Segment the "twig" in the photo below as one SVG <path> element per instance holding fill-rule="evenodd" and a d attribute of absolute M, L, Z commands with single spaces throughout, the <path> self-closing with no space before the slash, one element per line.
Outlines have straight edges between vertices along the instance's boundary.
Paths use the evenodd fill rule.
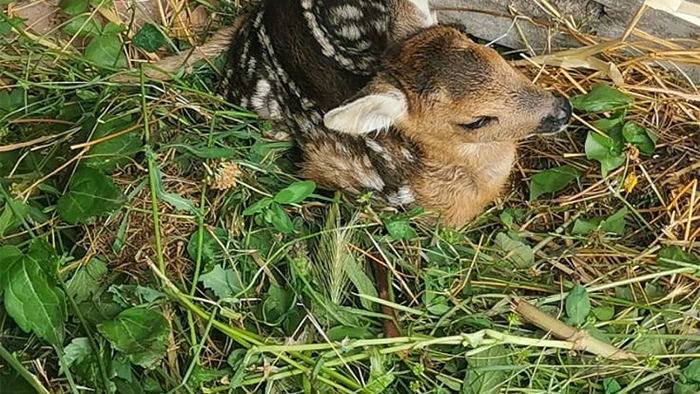
<path fill-rule="evenodd" d="M 568 341 L 573 343 L 573 349 L 587 352 L 613 360 L 636 360 L 637 356 L 601 341 L 593 337 L 584 330 L 579 330 L 567 324 L 560 321 L 525 301 L 521 299 L 513 299 L 514 305 L 514 311 L 527 321 L 544 330 L 550 332 L 554 337 Z"/>

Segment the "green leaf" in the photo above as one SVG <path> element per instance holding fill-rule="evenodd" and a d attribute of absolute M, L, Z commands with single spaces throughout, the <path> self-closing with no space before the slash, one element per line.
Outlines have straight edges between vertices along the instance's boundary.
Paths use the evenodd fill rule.
<path fill-rule="evenodd" d="M 531 247 L 523 242 L 510 237 L 505 233 L 500 233 L 496 235 L 494 245 L 499 249 L 505 253 L 505 257 L 517 267 L 520 268 L 528 268 L 533 266 L 535 262 L 534 253 Z"/>
<path fill-rule="evenodd" d="M 625 234 L 626 216 L 628 212 L 627 208 L 623 207 L 614 214 L 607 218 L 598 217 L 587 219 L 577 219 L 574 224 L 572 231 L 572 234 L 579 235 L 589 235 L 599 230 L 605 233 L 609 233 L 621 236 Z"/>
<path fill-rule="evenodd" d="M 137 307 L 128 309 L 120 313 L 115 319 L 98 325 L 97 329 L 111 344 L 113 348 L 124 354 L 133 364 L 147 368 L 156 364 L 165 354 L 168 344 L 169 324 L 160 312 L 154 309 L 143 307 Z"/>
<path fill-rule="evenodd" d="M 507 380 L 506 370 L 502 368 L 510 366 L 506 350 L 502 345 L 497 345 L 475 355 L 467 357 L 468 364 L 469 364 L 462 388 L 461 394 L 496 394 L 500 392 L 500 388 Z"/>
<path fill-rule="evenodd" d="M 367 339 L 376 338 L 377 334 L 368 328 L 363 327 L 336 326 L 327 331 L 328 338 L 332 341 L 341 341 L 347 338 L 352 339 Z"/>
<path fill-rule="evenodd" d="M 683 370 L 682 374 L 688 381 L 700 384 L 700 359 L 695 359 L 690 362 Z"/>
<path fill-rule="evenodd" d="M 613 378 L 605 378 L 603 381 L 604 394 L 614 394 L 622 390 L 622 388 L 618 382 Z"/>
<path fill-rule="evenodd" d="M 26 91 L 21 88 L 15 88 L 10 91 L 0 90 L 0 115 L 4 112 L 9 113 L 21 108 L 25 105 L 25 97 Z"/>
<path fill-rule="evenodd" d="M 290 234 L 294 231 L 294 227 L 292 222 L 288 214 L 284 210 L 280 204 L 276 203 L 272 203 L 268 211 L 265 212 L 265 217 L 267 222 L 271 223 L 276 230 L 284 234 Z"/>
<path fill-rule="evenodd" d="M 73 297 L 76 303 L 80 303 L 89 299 L 97 291 L 108 272 L 107 265 L 99 259 L 93 258 L 85 265 L 80 267 L 66 284 L 66 291 L 69 296 Z"/>
<path fill-rule="evenodd" d="M 565 165 L 560 167 L 554 168 L 539 173 L 531 177 L 530 194 L 530 201 L 533 201 L 543 194 L 556 192 L 564 188 L 572 181 L 578 178 L 580 175 L 578 171 L 569 165 Z"/>
<path fill-rule="evenodd" d="M 61 0 L 59 3 L 59 8 L 67 14 L 72 16 L 80 14 L 86 12 L 88 7 L 88 0 Z"/>
<path fill-rule="evenodd" d="M 432 314 L 436 316 L 440 316 L 448 312 L 450 308 L 446 297 L 433 291 L 426 291 L 423 297 L 423 301 L 427 310 Z"/>
<path fill-rule="evenodd" d="M 137 132 L 130 132 L 128 133 L 94 145 L 90 149 L 89 154 L 85 161 L 88 166 L 106 171 L 112 170 L 118 166 L 129 162 L 128 158 L 141 150 L 142 142 L 140 137 Z M 133 123 L 129 117 L 114 117 L 103 121 L 96 126 L 91 139 L 94 140 L 109 136 L 133 126 Z"/>
<path fill-rule="evenodd" d="M 8 18 L 7 20 L 3 19 L 0 19 L 0 36 L 5 36 L 12 32 L 12 27 L 19 27 L 24 21 L 22 18 L 17 17 L 13 18 Z M 3 4 L 3 1 L 7 4 L 7 0 L 1 0 L 0 0 L 0 4 Z"/>
<path fill-rule="evenodd" d="M 56 209 L 63 220 L 71 224 L 85 223 L 88 219 L 109 213 L 117 209 L 123 205 L 126 200 L 120 189 L 116 187 L 112 179 L 101 172 L 95 169 L 88 167 L 80 167 L 73 176 L 70 183 L 68 192 L 59 199 Z"/>
<path fill-rule="evenodd" d="M 591 307 L 587 291 L 583 286 L 577 284 L 569 293 L 566 298 L 565 307 L 569 323 L 576 326 L 583 324 L 591 310 Z"/>
<path fill-rule="evenodd" d="M 92 38 L 92 39 L 85 49 L 84 54 L 85 58 L 99 67 L 106 68 L 125 68 L 127 64 L 126 58 L 122 50 L 122 43 L 117 33 L 106 33 L 106 27 L 103 35 Z"/>
<path fill-rule="evenodd" d="M 385 227 L 388 232 L 390 237 L 395 241 L 406 240 L 412 239 L 417 237 L 417 233 L 415 231 L 412 227 L 408 219 L 399 217 L 389 217 L 384 220 Z"/>
<path fill-rule="evenodd" d="M 149 52 L 154 52 L 160 48 L 165 44 L 165 37 L 161 31 L 153 24 L 147 24 L 141 28 L 137 34 L 133 37 L 132 44 L 137 47 L 145 50 Z"/>
<path fill-rule="evenodd" d="M 596 160 L 600 162 L 602 175 L 605 177 L 610 171 L 615 169 L 625 163 L 625 157 L 622 153 L 622 146 L 617 142 L 615 137 L 609 137 L 603 136 L 593 131 L 589 131 L 585 144 L 585 150 L 587 158 Z"/>
<path fill-rule="evenodd" d="M 369 277 L 365 272 L 362 265 L 357 262 L 354 258 L 347 258 L 343 264 L 343 269 L 347 276 L 358 291 L 359 294 L 372 296 L 373 297 L 378 297 L 375 282 L 369 278 Z M 373 303 L 369 300 L 364 298 L 360 298 L 360 301 L 363 307 L 368 310 L 373 310 Z"/>
<path fill-rule="evenodd" d="M 11 271 L 15 264 L 21 261 L 24 256 L 20 249 L 14 246 L 5 246 L 0 248 L 0 295 L 8 284 L 9 276 Z"/>
<path fill-rule="evenodd" d="M 284 189 L 280 190 L 274 197 L 274 201 L 281 204 L 294 204 L 302 201 L 312 194 L 316 188 L 316 184 L 310 181 L 294 182 Z"/>
<path fill-rule="evenodd" d="M 64 325 L 67 315 L 64 294 L 49 277 L 41 266 L 45 261 L 41 262 L 31 255 L 25 255 L 21 260 L 12 265 L 9 271 L 5 291 L 5 309 L 23 331 L 32 332 L 42 339 L 53 345 L 58 346 L 62 343 L 65 330 Z"/>
<path fill-rule="evenodd" d="M 101 26 L 98 21 L 88 15 L 77 15 L 69 20 L 63 28 L 63 31 L 67 34 L 72 36 L 75 35 L 83 37 L 88 36 L 98 36 L 101 31 Z"/>
<path fill-rule="evenodd" d="M 92 350 L 88 338 L 84 337 L 73 338 L 70 344 L 63 349 L 64 357 L 63 359 L 64 365 L 61 366 L 61 371 L 64 371 L 64 368 L 69 368 L 73 365 L 81 362 L 91 357 L 92 355 Z"/>
<path fill-rule="evenodd" d="M 365 387 L 366 392 L 374 394 L 378 394 L 385 393 L 396 379 L 393 368 L 387 368 L 386 364 L 390 365 L 390 358 L 385 355 L 380 354 L 378 350 L 374 349 L 369 349 L 370 367 L 370 375 L 369 380 Z"/>
<path fill-rule="evenodd" d="M 627 113 L 627 109 L 626 108 L 615 112 L 611 117 L 607 118 L 604 117 L 600 119 L 593 121 L 592 124 L 597 129 L 607 133 L 616 128 L 624 123 L 624 119 Z"/>
<path fill-rule="evenodd" d="M 201 276 L 200 281 L 205 288 L 212 290 L 219 300 L 232 297 L 242 292 L 244 288 L 239 276 L 231 269 L 225 269 L 220 265 L 216 265 L 210 272 Z"/>
<path fill-rule="evenodd" d="M 250 215 L 261 213 L 270 207 L 273 202 L 272 198 L 264 198 L 246 208 L 242 213 L 243 216 L 252 216 Z"/>
<path fill-rule="evenodd" d="M 201 252 L 202 261 L 207 265 L 223 261 L 226 252 L 223 247 L 227 246 L 228 240 L 228 235 L 225 229 L 218 228 L 213 228 L 213 235 L 207 229 L 203 229 L 202 237 Z M 195 231 L 191 236 L 187 246 L 187 251 L 189 256 L 193 261 L 197 261 L 197 255 L 199 244 L 199 231 Z"/>
<path fill-rule="evenodd" d="M 163 175 L 156 163 L 156 157 L 154 152 L 147 146 L 145 150 L 146 156 L 148 160 L 153 162 L 154 182 L 154 187 L 156 191 L 156 196 L 158 199 L 167 203 L 177 210 L 188 212 L 196 216 L 200 216 L 200 211 L 193 203 L 193 202 L 176 194 L 166 192 L 163 186 L 162 179 Z"/>
<path fill-rule="evenodd" d="M 700 258 L 692 254 L 688 253 L 684 251 L 678 246 L 670 246 L 662 249 L 659 253 L 657 258 L 659 262 L 665 263 L 669 263 L 674 265 L 683 266 L 695 266 L 700 265 Z"/>
<path fill-rule="evenodd" d="M 643 127 L 633 122 L 626 122 L 622 129 L 622 133 L 626 141 L 639 149 L 640 153 L 649 156 L 653 155 L 655 151 L 657 138 L 656 136 Z"/>
<path fill-rule="evenodd" d="M 603 321 L 607 321 L 612 319 L 614 315 L 614 307 L 612 306 L 603 306 L 599 307 L 592 308 L 592 312 L 595 317 L 599 320 Z"/>
<path fill-rule="evenodd" d="M 625 231 L 626 221 L 625 219 L 628 212 L 627 208 L 623 207 L 614 214 L 609 217 L 602 222 L 601 226 L 601 230 L 607 233 L 612 233 L 618 235 L 624 235 Z"/>
<path fill-rule="evenodd" d="M 603 220 L 602 218 L 597 218 L 585 219 L 581 218 L 576 220 L 572 230 L 572 234 L 577 235 L 588 235 L 593 233 L 598 230 Z"/>
<path fill-rule="evenodd" d="M 603 112 L 608 111 L 622 107 L 627 107 L 631 105 L 633 101 L 632 99 L 621 92 L 607 85 L 599 84 L 593 86 L 587 94 L 576 96 L 571 99 L 571 104 L 575 109 L 586 112 Z"/>
<path fill-rule="evenodd" d="M 261 308 L 263 319 L 266 323 L 273 326 L 280 324 L 289 310 L 293 307 L 295 299 L 293 293 L 274 284 L 271 284 L 269 288 Z"/>

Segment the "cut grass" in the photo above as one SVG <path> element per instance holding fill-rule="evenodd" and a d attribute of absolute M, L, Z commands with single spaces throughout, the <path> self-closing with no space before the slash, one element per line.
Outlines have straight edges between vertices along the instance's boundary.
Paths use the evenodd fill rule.
<path fill-rule="evenodd" d="M 0 274 L 11 278 L 8 247 L 28 256 L 41 240 L 51 247 L 44 264 L 48 284 L 67 296 L 68 320 L 59 329 L 65 339 L 51 347 L 35 333 L 23 331 L 5 306 L 0 307 L 0 387 L 40 387 L 49 392 L 113 391 L 121 393 L 164 392 L 291 392 L 560 393 L 699 392 L 700 378 L 693 367 L 700 357 L 698 266 L 700 144 L 698 94 L 688 82 L 646 61 L 652 59 L 697 64 L 700 49 L 679 49 L 677 44 L 653 37 L 630 26 L 629 38 L 598 47 L 597 59 L 615 64 L 624 84 L 618 87 L 635 101 L 625 116 L 658 136 L 654 156 L 642 156 L 633 146 L 624 147 L 624 164 L 602 177 L 598 162 L 586 159 L 586 135 L 601 115 L 579 113 L 569 132 L 555 137 L 524 142 L 509 193 L 461 232 L 426 226 L 419 212 L 401 213 L 319 191 L 299 203 L 284 205 L 283 212 L 243 215 L 243 211 L 297 181 L 289 144 L 266 140 L 254 116 L 224 102 L 214 93 L 220 59 L 196 67 L 193 73 L 170 82 L 112 83 L 110 78 L 123 70 L 96 69 L 80 48 L 83 41 L 60 36 L 56 29 L 42 36 L 23 29 L 0 38 L 0 186 L 4 203 L 0 208 Z M 124 206 L 71 226 L 56 205 L 80 166 L 88 165 L 107 174 L 127 200 Z M 510 310 L 516 295 L 565 322 L 573 309 L 585 318 L 576 328 L 639 357 L 633 361 L 613 361 L 582 352 L 572 338 L 556 339 Z M 539 83 L 572 98 L 616 77 L 598 69 L 563 69 L 536 58 L 525 61 L 521 67 Z M 124 310 L 145 305 L 168 320 L 168 337 L 147 339 L 129 351 L 129 337 L 107 339 L 98 328 Z M 580 174 L 564 189 L 528 201 L 531 176 L 564 164 Z M 199 31 L 189 31 L 187 4 L 175 1 L 156 11 L 150 21 L 187 42 Z M 575 233 L 576 222 L 608 219 L 625 206 L 624 231 Z M 388 267 L 393 301 L 379 300 L 371 285 L 375 263 Z M 402 337 L 384 339 L 382 304 L 395 309 Z M 151 341 L 167 340 L 167 350 L 146 368 L 133 361 L 137 354 L 152 356 Z M 146 54 L 127 43 L 122 50 L 131 67 L 164 53 Z M 88 8 L 113 22 L 131 22 L 117 8 Z M 278 231 L 280 216 L 270 221 L 270 215 L 289 215 L 294 231 L 287 235 Z M 585 45 L 605 44 L 605 39 L 567 30 Z M 586 295 L 567 296 L 576 285 L 583 285 Z M 125 124 L 109 130 L 114 117 L 126 118 Z M 137 324 L 124 327 L 125 334 L 141 333 Z M 134 37 L 135 30 L 114 37 Z M 128 150 L 132 138 L 140 148 Z"/>

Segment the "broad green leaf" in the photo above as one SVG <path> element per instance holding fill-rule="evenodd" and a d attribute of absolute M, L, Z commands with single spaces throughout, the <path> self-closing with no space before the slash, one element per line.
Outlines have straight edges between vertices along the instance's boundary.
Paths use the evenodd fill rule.
<path fill-rule="evenodd" d="M 272 198 L 264 198 L 246 208 L 242 213 L 243 216 L 249 216 L 254 214 L 261 213 L 270 207 L 273 202 Z"/>
<path fill-rule="evenodd" d="M 118 34 L 112 33 L 106 33 L 106 29 L 102 35 L 92 38 L 92 39 L 85 49 L 84 54 L 85 58 L 89 60 L 98 66 L 104 68 L 125 68 L 127 65 L 126 58 L 122 50 L 122 43 Z"/>
<path fill-rule="evenodd" d="M 120 165 L 129 161 L 128 158 L 141 150 L 142 144 L 141 138 L 137 132 L 133 131 L 128 133 L 97 144 L 92 146 L 84 163 L 91 167 L 107 171 L 111 170 Z M 91 139 L 96 140 L 119 132 L 133 126 L 133 122 L 127 117 L 115 117 L 102 122 L 96 126 Z"/>
<path fill-rule="evenodd" d="M 120 189 L 116 187 L 112 179 L 96 169 L 88 167 L 80 167 L 73 176 L 70 183 L 68 192 L 59 199 L 56 209 L 63 220 L 71 224 L 83 223 L 92 218 L 112 212 L 122 206 L 125 202 L 125 198 Z"/>
<path fill-rule="evenodd" d="M 618 382 L 613 378 L 606 378 L 603 380 L 603 384 L 604 394 L 614 394 L 622 390 L 622 388 Z"/>
<path fill-rule="evenodd" d="M 591 310 L 591 307 L 587 291 L 583 286 L 577 285 L 569 292 L 566 298 L 565 307 L 569 323 L 576 326 L 583 324 Z"/>
<path fill-rule="evenodd" d="M 646 335 L 642 335 L 632 344 L 630 350 L 635 353 L 647 355 L 658 355 L 669 354 L 665 344 L 664 339 L 657 336 Z"/>
<path fill-rule="evenodd" d="M 683 376 L 687 378 L 687 380 L 696 383 L 700 384 L 700 359 L 695 359 L 690 362 L 682 371 Z"/>
<path fill-rule="evenodd" d="M 332 341 L 336 341 L 338 342 L 347 338 L 352 339 L 367 339 L 376 338 L 377 334 L 368 328 L 364 327 L 354 327 L 340 326 L 336 326 L 327 331 L 328 338 Z"/>
<path fill-rule="evenodd" d="M 65 368 L 69 368 L 73 365 L 81 362 L 91 357 L 92 357 L 92 350 L 89 341 L 87 337 L 79 337 L 73 339 L 70 344 L 63 349 L 64 356 L 63 360 L 65 364 L 61 366 L 61 372 Z"/>
<path fill-rule="evenodd" d="M 507 367 L 511 365 L 508 359 L 506 349 L 500 345 L 490 347 L 486 350 L 472 356 L 467 357 L 468 367 L 462 388 L 461 394 L 495 394 L 499 393 L 502 385 L 506 382 L 507 374 L 503 367 Z"/>
<path fill-rule="evenodd" d="M 655 153 L 657 137 L 646 129 L 634 122 L 628 122 L 623 126 L 622 133 L 626 141 L 639 149 L 640 153 L 650 156 Z"/>
<path fill-rule="evenodd" d="M 274 201 L 281 204 L 294 204 L 302 201 L 312 194 L 316 188 L 316 183 L 309 181 L 304 181 L 300 182 L 296 182 L 281 190 L 274 196 Z"/>
<path fill-rule="evenodd" d="M 365 272 L 362 265 L 357 262 L 354 258 L 349 258 L 344 261 L 343 268 L 347 276 L 358 291 L 359 294 L 368 295 L 374 297 L 378 297 L 375 283 Z M 360 302 L 365 309 L 373 310 L 373 303 L 369 300 L 364 298 L 360 298 Z"/>
<path fill-rule="evenodd" d="M 384 219 L 384 224 L 391 238 L 396 241 L 413 239 L 417 237 L 417 234 L 411 225 L 407 218 L 393 217 L 389 217 Z"/>
<path fill-rule="evenodd" d="M 595 128 L 604 132 L 608 133 L 615 128 L 622 125 L 624 123 L 624 119 L 627 113 L 627 109 L 626 108 L 615 112 L 611 117 L 607 118 L 603 118 L 593 121 L 592 124 Z"/>
<path fill-rule="evenodd" d="M 26 91 L 21 88 L 15 88 L 8 92 L 6 89 L 0 90 L 0 114 L 4 113 L 8 113 L 16 110 L 23 107 L 25 104 L 25 95 Z"/>
<path fill-rule="evenodd" d="M 88 0 L 61 0 L 59 3 L 59 8 L 67 14 L 72 16 L 80 14 L 86 12 L 88 7 Z"/>
<path fill-rule="evenodd" d="M 432 314 L 436 316 L 440 316 L 448 312 L 450 308 L 446 297 L 433 291 L 426 291 L 423 297 L 423 301 L 427 310 Z"/>
<path fill-rule="evenodd" d="M 591 312 L 592 312 L 595 317 L 599 320 L 603 321 L 607 321 L 612 319 L 614 315 L 614 307 L 610 306 L 600 306 L 602 307 L 597 307 L 593 308 Z"/>
<path fill-rule="evenodd" d="M 659 262 L 666 263 L 670 263 L 675 265 L 684 266 L 695 266 L 700 265 L 700 258 L 690 253 L 683 251 L 680 247 L 676 246 L 670 246 L 662 249 L 659 253 L 657 258 Z"/>
<path fill-rule="evenodd" d="M 501 250 L 507 259 L 519 268 L 528 268 L 533 266 L 535 261 L 534 254 L 531 247 L 523 242 L 510 237 L 505 233 L 500 233 L 496 235 L 494 245 Z"/>
<path fill-rule="evenodd" d="M 203 262 L 207 265 L 223 261 L 225 255 L 225 251 L 222 247 L 226 246 L 228 242 L 228 235 L 225 229 L 215 228 L 213 230 L 214 236 L 207 229 L 203 229 L 201 248 L 201 257 Z M 197 256 L 199 244 L 200 233 L 196 230 L 191 236 L 187 246 L 187 251 L 189 256 L 193 261 L 197 261 Z"/>
<path fill-rule="evenodd" d="M 601 226 L 601 230 L 606 233 L 612 233 L 618 235 L 624 235 L 625 231 L 626 221 L 625 219 L 628 212 L 627 208 L 623 207 L 614 214 L 609 217 L 602 222 Z"/>
<path fill-rule="evenodd" d="M 17 17 L 13 18 L 8 18 L 7 20 L 3 19 L 0 19 L 0 36 L 5 36 L 12 32 L 12 28 L 20 26 L 24 21 L 22 18 Z M 4 4 L 2 3 L 6 0 L 0 0 L 0 4 Z M 0 110 L 1 113 L 1 107 Z"/>
<path fill-rule="evenodd" d="M 230 298 L 243 291 L 244 287 L 237 273 L 236 273 L 231 269 L 224 269 L 221 265 L 217 265 L 209 272 L 201 276 L 200 281 L 204 287 L 213 291 L 213 292 L 219 300 Z"/>
<path fill-rule="evenodd" d="M 574 224 L 572 231 L 572 234 L 579 235 L 589 235 L 599 230 L 604 233 L 609 233 L 619 235 L 624 235 L 626 223 L 626 216 L 628 212 L 627 208 L 623 207 L 614 214 L 607 218 L 598 217 L 587 219 L 577 219 Z"/>
<path fill-rule="evenodd" d="M 74 299 L 76 303 L 80 303 L 89 299 L 97 291 L 108 272 L 107 265 L 99 259 L 93 258 L 86 265 L 79 267 L 71 279 L 66 284 L 66 292 Z"/>
<path fill-rule="evenodd" d="M 625 163 L 625 157 L 622 152 L 622 146 L 617 142 L 615 137 L 609 137 L 603 136 L 593 131 L 589 131 L 585 144 L 585 150 L 587 158 L 596 160 L 600 162 L 602 175 L 605 177 L 610 171 L 615 169 Z"/>
<path fill-rule="evenodd" d="M 69 20 L 63 28 L 65 33 L 72 36 L 76 35 L 84 37 L 87 36 L 95 36 L 99 35 L 101 31 L 101 27 L 99 23 L 95 18 L 92 18 L 88 15 L 77 15 Z"/>
<path fill-rule="evenodd" d="M 160 312 L 155 309 L 143 307 L 134 307 L 121 312 L 115 319 L 98 325 L 97 329 L 111 344 L 113 348 L 124 354 L 133 364 L 147 368 L 157 363 L 165 354 L 168 344 L 169 324 Z"/>
<path fill-rule="evenodd" d="M 530 194 L 530 201 L 533 201 L 543 194 L 556 192 L 562 189 L 572 181 L 578 178 L 580 175 L 578 171 L 569 165 L 565 165 L 560 167 L 554 168 L 539 173 L 531 177 Z"/>
<path fill-rule="evenodd" d="M 137 47 L 145 50 L 149 52 L 155 52 L 165 44 L 165 37 L 161 31 L 153 24 L 145 24 L 132 39 L 132 44 Z"/>
<path fill-rule="evenodd" d="M 601 112 L 608 111 L 622 107 L 627 107 L 632 104 L 633 100 L 621 92 L 607 85 L 598 84 L 593 86 L 587 94 L 576 96 L 571 99 L 571 104 L 575 109 L 586 112 Z"/>
<path fill-rule="evenodd" d="M 21 226 L 23 221 L 31 222 L 32 219 L 38 222 L 46 219 L 46 215 L 39 209 L 33 206 L 18 200 L 10 200 L 5 202 L 4 207 L 0 216 L 0 237 L 5 235 Z"/>
<path fill-rule="evenodd" d="M 41 266 L 42 262 L 29 255 L 25 255 L 20 261 L 13 264 L 8 273 L 7 281 L 5 289 L 5 309 L 23 331 L 32 332 L 42 339 L 55 346 L 60 346 L 63 340 L 65 330 L 64 325 L 67 315 L 64 294 L 47 274 Z"/>
<path fill-rule="evenodd" d="M 12 368 L 8 366 L 0 368 L 0 387 L 10 390 L 3 391 L 3 394 L 36 394 L 37 392 L 25 379 Z"/>
<path fill-rule="evenodd" d="M 602 218 L 596 218 L 586 219 L 580 218 L 575 221 L 572 231 L 572 234 L 577 235 L 588 235 L 593 233 L 598 230 L 603 220 Z"/>
<path fill-rule="evenodd" d="M 287 313 L 294 304 L 295 298 L 292 292 L 284 289 L 277 285 L 271 284 L 261 307 L 261 311 L 265 322 L 270 325 L 277 325 L 281 323 Z"/>
<path fill-rule="evenodd" d="M 24 256 L 20 249 L 14 246 L 5 246 L 0 248 L 0 295 L 3 291 L 6 286 L 7 286 L 10 273 L 15 264 L 16 264 L 22 260 Z"/>
<path fill-rule="evenodd" d="M 264 213 L 265 215 L 266 221 L 273 225 L 276 230 L 284 234 L 290 234 L 294 231 L 294 227 L 292 222 L 288 214 L 284 210 L 280 204 L 276 203 L 271 203 L 269 210 Z"/>

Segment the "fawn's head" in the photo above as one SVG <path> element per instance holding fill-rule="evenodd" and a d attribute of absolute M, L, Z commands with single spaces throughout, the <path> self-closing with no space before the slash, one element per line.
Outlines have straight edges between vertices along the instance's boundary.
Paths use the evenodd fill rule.
<path fill-rule="evenodd" d="M 325 124 L 330 129 L 353 134 L 363 134 L 396 126 L 397 130 L 420 143 L 457 148 L 471 144 L 520 140 L 534 134 L 546 134 L 559 132 L 565 128 L 571 116 L 571 107 L 565 98 L 555 95 L 537 86 L 509 65 L 495 50 L 478 45 L 457 29 L 445 26 L 435 26 L 420 31 L 386 54 L 383 69 L 356 99 L 330 111 L 325 117 Z"/>

